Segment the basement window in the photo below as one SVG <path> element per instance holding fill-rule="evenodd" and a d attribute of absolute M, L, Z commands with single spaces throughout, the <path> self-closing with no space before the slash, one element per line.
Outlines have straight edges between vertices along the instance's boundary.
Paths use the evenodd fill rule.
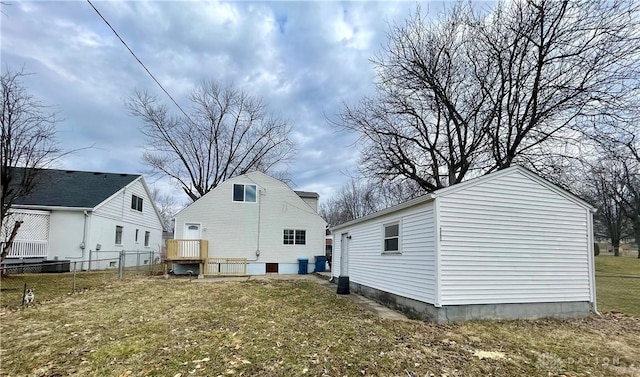
<path fill-rule="evenodd" d="M 400 253 L 400 240 L 399 233 L 400 225 L 399 221 L 394 223 L 384 224 L 383 229 L 384 234 L 383 235 L 383 253 Z"/>

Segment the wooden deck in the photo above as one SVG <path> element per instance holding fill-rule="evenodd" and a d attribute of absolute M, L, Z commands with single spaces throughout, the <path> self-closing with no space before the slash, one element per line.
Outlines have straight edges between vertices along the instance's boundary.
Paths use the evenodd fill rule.
<path fill-rule="evenodd" d="M 208 257 L 208 240 L 194 239 L 173 239 L 171 240 L 167 240 L 167 245 L 166 260 L 175 263 L 203 263 Z"/>
<path fill-rule="evenodd" d="M 195 239 L 191 240 L 177 239 L 172 240 L 167 240 L 167 251 L 165 261 L 165 275 L 167 274 L 168 264 L 199 264 L 199 269 L 201 272 L 200 276 L 247 276 L 247 258 L 209 258 L 208 240 Z"/>

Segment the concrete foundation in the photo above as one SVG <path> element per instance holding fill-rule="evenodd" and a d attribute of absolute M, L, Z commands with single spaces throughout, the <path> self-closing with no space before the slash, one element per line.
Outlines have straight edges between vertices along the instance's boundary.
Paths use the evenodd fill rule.
<path fill-rule="evenodd" d="M 576 318 L 588 316 L 591 312 L 591 304 L 587 302 L 554 302 L 532 303 L 494 304 L 476 304 L 436 307 L 431 304 L 396 295 L 356 283 L 349 282 L 351 292 L 370 298 L 396 310 L 403 312 L 408 318 L 439 323 L 447 323 L 461 321 L 483 319 L 534 319 L 551 317 L 558 318 Z"/>

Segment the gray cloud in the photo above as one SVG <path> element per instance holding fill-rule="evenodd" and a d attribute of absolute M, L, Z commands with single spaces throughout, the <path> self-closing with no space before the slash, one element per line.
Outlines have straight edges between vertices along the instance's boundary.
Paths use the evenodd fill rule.
<path fill-rule="evenodd" d="M 337 132 L 325 119 L 339 113 L 342 101 L 354 101 L 373 90 L 374 74 L 369 60 L 384 42 L 388 22 L 402 21 L 415 5 L 409 2 L 142 2 L 93 2 L 104 16 L 176 99 L 187 106 L 184 97 L 196 83 L 206 79 L 230 81 L 265 99 L 270 108 L 295 123 L 294 139 L 298 142 L 299 154 L 290 169 L 296 188 L 319 191 L 323 199 L 337 191 L 347 178 L 340 172 L 355 170 L 358 152 L 352 135 Z M 86 2 L 24 2 L 3 6 L 1 51 L 3 64 L 15 70 L 24 65 L 27 72 L 35 72 L 24 81 L 30 91 L 44 102 L 57 106 L 63 118 L 59 125 L 59 137 L 65 150 L 93 146 L 70 155 L 61 162 L 64 168 L 118 172 L 144 172 L 141 160 L 144 141 L 138 129 L 139 121 L 127 114 L 123 101 L 136 87 L 160 94 L 159 90 L 125 48 Z M 163 181 L 162 188 L 175 186 Z"/>

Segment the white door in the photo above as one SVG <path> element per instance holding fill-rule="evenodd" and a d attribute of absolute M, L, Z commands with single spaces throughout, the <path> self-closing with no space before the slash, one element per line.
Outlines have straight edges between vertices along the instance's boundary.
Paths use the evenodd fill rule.
<path fill-rule="evenodd" d="M 200 250 L 201 228 L 200 224 L 192 223 L 185 223 L 185 228 L 183 237 L 183 241 L 179 243 L 179 256 L 186 258 L 199 258 L 200 254 Z"/>
<path fill-rule="evenodd" d="M 340 261 L 340 276 L 348 276 L 348 260 L 349 259 L 348 252 L 348 243 L 351 237 L 346 233 L 341 234 Z"/>
<path fill-rule="evenodd" d="M 189 223 L 185 223 L 185 228 L 184 235 L 183 239 L 192 240 L 199 240 L 201 237 L 201 233 L 200 224 Z"/>

